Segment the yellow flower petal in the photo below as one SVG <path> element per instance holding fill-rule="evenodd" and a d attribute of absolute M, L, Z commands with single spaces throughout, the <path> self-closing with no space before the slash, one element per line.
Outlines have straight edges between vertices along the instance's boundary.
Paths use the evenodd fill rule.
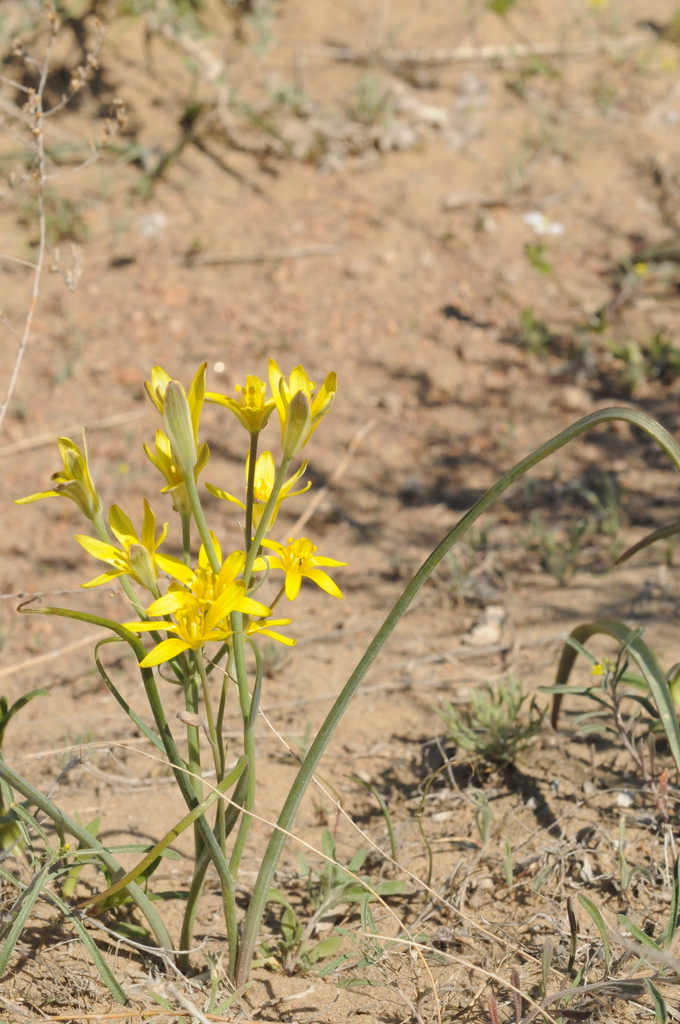
<path fill-rule="evenodd" d="M 343 595 L 336 583 L 331 578 L 328 574 L 319 569 L 312 568 L 306 570 L 303 574 L 314 582 L 325 591 L 331 595 L 336 597 L 342 599 Z"/>
<path fill-rule="evenodd" d="M 131 544 L 140 542 L 136 531 L 130 519 L 119 506 L 114 504 L 111 507 L 109 514 L 109 523 L 112 531 L 120 543 L 126 548 Z"/>
<path fill-rule="evenodd" d="M 179 638 L 170 638 L 157 645 L 143 660 L 139 662 L 140 667 L 152 667 L 171 660 L 179 654 L 189 649 L 191 645 Z"/>

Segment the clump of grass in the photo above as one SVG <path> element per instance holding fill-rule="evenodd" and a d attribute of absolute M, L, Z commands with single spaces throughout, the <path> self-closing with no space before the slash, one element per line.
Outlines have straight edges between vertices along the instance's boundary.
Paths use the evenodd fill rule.
<path fill-rule="evenodd" d="M 542 726 L 546 711 L 538 709 L 533 696 L 523 716 L 522 710 L 529 696 L 524 693 L 522 684 L 509 677 L 506 683 L 500 683 L 496 689 L 487 684 L 472 694 L 470 710 L 460 711 L 448 702 L 444 702 L 443 707 L 437 710 L 447 726 L 447 736 L 458 746 L 462 747 L 475 759 L 504 767 L 514 762 L 522 751 L 530 744 Z"/>

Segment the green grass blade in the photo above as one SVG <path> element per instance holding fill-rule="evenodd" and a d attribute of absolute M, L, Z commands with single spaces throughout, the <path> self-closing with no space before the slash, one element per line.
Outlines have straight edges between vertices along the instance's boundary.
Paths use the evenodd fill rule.
<path fill-rule="evenodd" d="M 618 919 L 619 925 L 631 934 L 636 941 L 657 953 L 659 952 L 659 945 L 655 942 L 653 938 L 636 925 L 624 914 L 619 914 Z"/>
<path fill-rule="evenodd" d="M 9 929 L 3 933 L 4 941 L 0 951 L 0 977 L 4 974 L 15 946 L 23 930 L 42 889 L 48 878 L 53 861 L 48 859 L 19 897 L 15 906 L 9 916 Z"/>
<path fill-rule="evenodd" d="M 248 764 L 248 757 L 242 756 L 233 770 L 215 789 L 211 791 L 207 798 L 194 808 L 179 822 L 146 854 L 144 858 L 122 878 L 103 892 L 95 895 L 77 905 L 79 909 L 94 904 L 100 903 L 124 889 L 149 867 L 166 849 L 171 843 L 199 818 L 203 816 L 224 792 L 237 782 Z"/>
<path fill-rule="evenodd" d="M 389 838 L 392 859 L 396 861 L 398 853 L 397 849 L 396 838 L 390 813 L 384 798 L 372 784 L 356 776 L 350 776 L 351 780 L 367 789 L 375 798 L 379 806 L 387 827 Z"/>
<path fill-rule="evenodd" d="M 35 689 L 19 697 L 6 712 L 0 721 L 0 745 L 1 745 L 7 725 L 16 714 L 28 703 L 38 696 L 50 696 L 49 690 L 44 689 Z"/>
<path fill-rule="evenodd" d="M 602 915 L 595 903 L 583 894 L 579 893 L 578 898 L 581 905 L 589 915 L 593 921 L 600 935 L 603 945 L 605 965 L 605 977 L 609 974 L 611 955 L 610 943 L 606 924 Z"/>
<path fill-rule="evenodd" d="M 95 942 L 82 921 L 70 907 L 54 893 L 50 893 L 47 899 L 54 904 L 68 922 L 74 927 L 91 958 L 103 981 L 115 999 L 123 1005 L 128 1005 L 128 998 L 115 977 Z"/>
<path fill-rule="evenodd" d="M 327 746 L 353 697 L 396 626 L 438 564 L 481 515 L 517 480 L 536 465 L 568 443 L 597 425 L 616 420 L 631 423 L 644 431 L 656 441 L 680 472 L 680 446 L 669 432 L 649 416 L 639 411 L 620 407 L 613 407 L 595 412 L 581 419 L 553 437 L 519 462 L 500 478 L 459 521 L 423 563 L 385 619 L 337 698 L 313 741 L 292 785 L 261 863 L 245 919 L 236 975 L 237 986 L 247 981 L 268 892 L 289 831 L 301 802 Z"/>
<path fill-rule="evenodd" d="M 99 648 L 104 644 L 121 642 L 123 638 L 112 637 L 103 639 L 96 644 L 94 650 L 94 659 L 98 670 L 107 687 L 118 703 L 142 733 L 161 751 L 165 752 L 163 744 L 157 734 L 146 725 L 119 692 L 111 680 L 103 666 L 99 657 Z"/>
<path fill-rule="evenodd" d="M 658 989 L 650 979 L 644 979 L 653 1004 L 656 1021 L 660 1024 L 667 1024 L 668 1020 L 668 1012 L 664 998 Z"/>
<path fill-rule="evenodd" d="M 604 635 L 612 637 L 626 647 L 637 662 L 654 700 L 677 767 L 680 772 L 680 733 L 677 716 L 668 682 L 655 654 L 639 635 L 639 631 L 632 631 L 624 624 L 615 620 L 603 620 L 598 622 L 581 624 L 570 635 L 582 643 L 594 635 Z M 565 686 L 574 663 L 577 653 L 572 646 L 565 645 L 557 671 L 555 686 Z M 557 692 L 553 698 L 553 705 L 551 719 L 554 728 L 557 728 L 562 695 Z"/>
<path fill-rule="evenodd" d="M 29 802 L 37 807 L 51 819 L 57 828 L 79 840 L 82 845 L 96 851 L 100 860 L 118 878 L 125 872 L 112 855 L 106 852 L 101 843 L 96 839 L 81 825 L 69 817 L 47 797 L 6 764 L 0 752 L 0 776 L 17 792 L 24 796 Z M 166 949 L 173 949 L 170 936 L 161 918 L 153 904 L 139 886 L 132 882 L 129 888 L 130 895 L 149 924 L 160 946 Z"/>
<path fill-rule="evenodd" d="M 627 560 L 639 551 L 662 539 L 666 539 L 680 533 L 680 522 L 676 522 L 656 530 L 651 533 L 627 550 L 617 558 L 614 564 L 617 565 L 622 563 Z"/>
<path fill-rule="evenodd" d="M 675 861 L 673 869 L 673 883 L 669 915 L 669 922 L 663 938 L 663 942 L 666 949 L 669 949 L 673 941 L 678 925 L 678 920 L 680 913 L 680 854 Z"/>

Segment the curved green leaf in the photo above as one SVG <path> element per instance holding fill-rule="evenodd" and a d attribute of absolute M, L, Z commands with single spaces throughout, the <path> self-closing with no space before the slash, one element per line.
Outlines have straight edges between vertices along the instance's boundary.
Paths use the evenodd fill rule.
<path fill-rule="evenodd" d="M 69 834 L 78 840 L 82 845 L 96 852 L 100 860 L 115 876 L 119 877 L 125 872 L 111 854 L 107 853 L 100 842 L 87 831 L 87 829 L 72 819 L 46 796 L 34 787 L 20 775 L 8 766 L 0 753 L 0 777 L 32 804 L 36 806 L 53 821 L 58 831 Z M 171 938 L 160 916 L 145 893 L 134 882 L 129 885 L 129 893 L 141 912 L 146 918 L 160 946 L 169 950 L 173 948 Z"/>
<path fill-rule="evenodd" d="M 632 630 L 624 624 L 616 620 L 603 620 L 599 622 L 582 624 L 572 631 L 571 635 L 581 644 L 594 635 L 608 635 L 625 646 L 637 663 L 648 686 L 656 707 L 678 770 L 680 770 L 680 733 L 676 711 L 666 676 L 655 654 L 641 638 L 638 630 Z M 566 686 L 578 652 L 568 642 L 563 649 L 556 676 L 555 686 Z M 556 693 L 553 698 L 551 720 L 553 728 L 557 728 L 562 697 L 561 693 Z"/>
<path fill-rule="evenodd" d="M 97 668 L 105 684 L 116 700 L 137 727 L 161 752 L 166 753 L 163 744 L 157 734 L 146 725 L 117 690 L 104 668 L 99 656 L 99 648 L 105 644 L 122 642 L 125 638 L 110 637 L 99 641 L 94 647 L 94 657 Z"/>
<path fill-rule="evenodd" d="M 649 977 L 645 982 L 654 1007 L 655 1017 L 658 1024 L 667 1024 L 668 1018 L 668 1013 L 664 997 Z"/>
<path fill-rule="evenodd" d="M 240 777 L 248 764 L 248 757 L 242 756 L 231 773 L 221 781 L 215 789 L 211 791 L 207 798 L 194 808 L 178 823 L 146 854 L 144 858 L 122 878 L 103 892 L 89 898 L 78 905 L 77 910 L 93 904 L 98 904 L 124 889 L 144 872 L 156 859 L 160 857 L 170 844 L 200 817 L 204 815 L 223 793 L 233 785 Z"/>
<path fill-rule="evenodd" d="M 500 478 L 459 521 L 424 562 L 385 619 L 340 693 L 313 741 L 290 790 L 262 861 L 245 918 L 236 974 L 236 985 L 244 984 L 247 980 L 269 889 L 289 831 L 301 802 L 328 744 L 353 697 L 401 618 L 441 560 L 482 514 L 517 480 L 533 467 L 571 441 L 597 425 L 616 420 L 627 422 L 643 430 L 657 442 L 680 472 L 680 446 L 666 429 L 642 412 L 621 407 L 613 407 L 595 412 L 581 419 L 556 435 L 519 462 Z"/>
<path fill-rule="evenodd" d="M 615 560 L 615 565 L 620 564 L 627 560 L 639 551 L 662 539 L 666 539 L 680 533 L 680 521 L 655 530 L 644 538 L 628 549 Z"/>
<path fill-rule="evenodd" d="M 605 965 L 605 976 L 609 974 L 610 962 L 611 957 L 610 944 L 606 923 L 599 909 L 594 902 L 580 892 L 578 898 L 581 905 L 589 915 L 593 921 L 600 935 L 603 945 Z"/>

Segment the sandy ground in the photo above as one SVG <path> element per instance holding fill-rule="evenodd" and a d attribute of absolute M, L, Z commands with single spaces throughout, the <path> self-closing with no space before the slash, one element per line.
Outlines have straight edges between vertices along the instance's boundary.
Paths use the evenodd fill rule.
<path fill-rule="evenodd" d="M 678 46 L 663 34 L 674 4 L 517 2 L 505 18 L 479 4 L 282 2 L 245 21 L 210 3 L 192 19 L 127 17 L 114 4 L 97 6 L 108 30 L 93 86 L 50 123 L 49 258 L 63 269 L 82 258 L 82 276 L 72 292 L 57 273 L 44 279 L 31 340 L 0 441 L 1 595 L 73 590 L 47 600 L 123 619 L 130 615 L 117 590 L 84 595 L 77 589 L 97 568 L 71 537 L 84 527 L 75 505 L 58 499 L 18 508 L 12 499 L 45 488 L 59 460 L 50 437 L 89 427 L 93 471 L 104 498 L 139 518 L 143 495 L 172 526 L 166 550 L 180 552 L 179 527 L 141 448 L 157 424 L 142 385 L 156 361 L 185 384 L 205 359 L 210 388 L 227 392 L 274 356 L 287 371 L 302 361 L 317 382 L 332 368 L 339 378 L 337 402 L 308 447 L 310 480 L 329 490 L 306 528 L 322 553 L 349 563 L 336 575 L 346 597 L 342 603 L 306 586 L 293 610 L 296 650 L 272 663 L 262 702 L 269 721 L 295 750 L 304 748 L 379 624 L 425 556 L 501 472 L 580 416 L 617 403 L 643 410 L 678 432 L 678 372 L 671 360 L 680 314 L 676 257 L 656 256 L 649 246 L 675 237 L 680 168 Z M 637 431 L 620 425 L 598 428 L 549 459 L 507 493 L 418 596 L 342 722 L 322 763 L 321 776 L 349 814 L 345 819 L 322 791 L 309 791 L 295 833 L 315 849 L 329 827 L 344 860 L 369 842 L 388 850 L 385 823 L 374 798 L 351 777 L 373 784 L 389 805 L 408 891 L 391 903 L 404 927 L 417 920 L 442 962 L 392 952 L 362 974 L 380 986 L 337 989 L 338 975 L 260 970 L 242 1005 L 257 1019 L 340 1021 L 359 1014 L 378 1020 L 484 1020 L 492 989 L 508 1019 L 511 994 L 489 976 L 519 970 L 523 991 L 537 995 L 542 943 L 554 938 L 556 970 L 567 955 L 566 896 L 587 890 L 613 923 L 622 911 L 642 925 L 663 918 L 677 817 L 662 823 L 622 747 L 569 732 L 544 730 L 512 771 L 443 772 L 427 796 L 423 821 L 434 851 L 433 887 L 445 899 L 430 909 L 421 883 L 429 867 L 417 820 L 425 778 L 453 754 L 436 709 L 444 699 L 464 708 L 473 688 L 511 673 L 531 691 L 552 681 L 564 636 L 583 619 L 613 617 L 643 628 L 667 668 L 677 660 L 676 616 L 680 582 L 671 547 L 660 543 L 607 577 L 615 554 L 680 511 L 675 473 L 667 458 Z M 83 623 L 16 615 L 16 599 L 0 600 L 0 683 L 9 700 L 39 685 L 51 694 L 28 705 L 6 733 L 4 756 L 46 791 L 74 756 L 82 758 L 59 782 L 57 800 L 112 841 L 156 840 L 183 814 L 181 797 L 99 680 Z M 9 1015 L 102 1010 L 108 997 L 85 957 L 39 909 L 4 983 Z M 244 906 L 269 829 L 297 769 L 294 759 L 262 720 L 259 800 L 242 876 Z M 23 164 L 16 137 L 4 136 L 0 229 L 7 254 L 30 259 L 37 238 L 31 180 L 12 185 Z M 210 406 L 202 422 L 212 459 L 203 477 L 231 492 L 242 488 L 245 444 L 228 412 Z M 88 4 L 73 4 L 56 49 L 53 96 L 94 30 Z M 31 282 L 27 268 L 5 260 L 0 267 L 0 302 L 7 325 L 20 329 Z M 215 877 L 198 919 L 196 970 L 225 949 Z M 135 950 L 103 945 L 141 1007 L 155 967 Z M 616 862 L 621 790 L 636 792 L 627 816 L 627 858 L 653 875 L 622 888 Z M 72 174 L 119 97 L 128 123 L 97 162 Z M 233 508 L 206 496 L 206 511 L 226 549 L 240 542 Z M 143 693 L 127 656 L 105 655 L 117 687 L 141 708 Z M 464 642 L 489 605 L 503 607 L 504 625 L 485 647 Z M 304 910 L 297 844 L 289 842 L 278 877 Z M 176 843 L 183 859 L 153 876 L 163 889 L 186 886 L 190 843 Z M 491 59 L 434 59 L 435 47 L 507 47 Z M 608 1019 L 641 1019 L 635 1006 L 604 999 L 592 1010 Z M 35 46 L 27 7 L 8 5 L 11 28 Z M 473 802 L 481 791 L 491 807 L 491 834 L 483 844 Z M 308 499 L 284 506 L 275 534 L 285 540 Z M 8 381 L 17 344 L 9 331 L 0 341 L 0 373 Z M 553 44 L 553 54 L 506 55 L 508 47 Z M 370 868 L 376 879 L 400 873 L 377 853 Z M 236 707 L 225 723 L 235 757 L 240 750 Z M 368 423 L 340 478 L 329 484 L 348 447 Z M 2 85 L 3 119 L 11 125 L 15 93 Z M 508 841 L 516 878 L 508 889 L 503 866 Z M 203 1007 L 206 976 L 199 974 L 190 998 Z M 181 904 L 165 904 L 175 934 Z M 369 59 L 337 60 L 339 45 Z M 6 75 L 22 74 L 20 60 L 7 56 Z M 379 925 L 396 935 L 393 917 L 381 910 Z M 416 59 L 396 61 L 393 50 L 417 49 Z"/>

